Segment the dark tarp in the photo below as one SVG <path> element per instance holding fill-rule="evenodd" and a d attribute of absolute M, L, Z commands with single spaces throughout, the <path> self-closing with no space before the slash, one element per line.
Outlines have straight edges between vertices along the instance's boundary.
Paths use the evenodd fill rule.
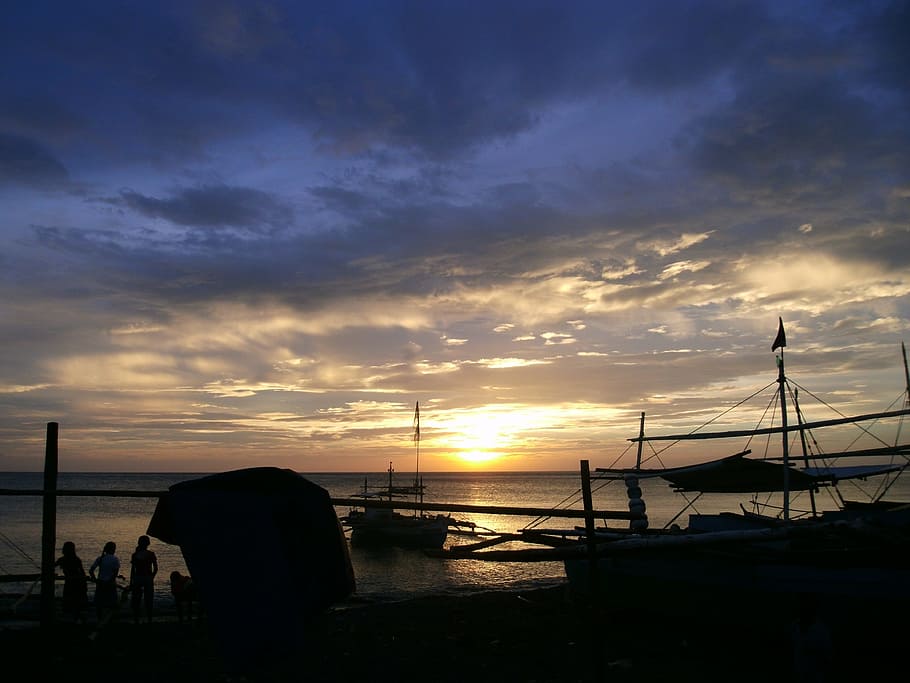
<path fill-rule="evenodd" d="M 635 469 L 597 468 L 604 478 L 622 478 L 630 474 L 642 479 L 660 477 L 682 492 L 746 493 L 765 492 L 781 492 L 784 487 L 784 464 L 776 462 L 746 458 L 749 450 L 719 459 L 693 465 L 671 468 L 647 469 Z M 793 490 L 816 490 L 820 486 L 835 483 L 842 480 L 862 478 L 901 470 L 903 465 L 866 465 L 864 466 L 812 467 L 799 469 L 788 467 L 788 489 Z"/>
<path fill-rule="evenodd" d="M 751 493 L 756 492 L 774 492 L 783 490 L 784 474 L 784 465 L 745 458 L 732 458 L 717 462 L 713 467 L 692 471 L 681 470 L 660 476 L 682 491 L 723 492 Z M 789 490 L 805 490 L 816 489 L 819 484 L 818 479 L 799 470 L 788 468 Z"/>
<path fill-rule="evenodd" d="M 351 595 L 356 587 L 345 536 L 326 490 L 288 469 L 262 467 L 220 473 L 175 484 L 161 497 L 146 532 L 163 542 L 179 545 L 191 576 L 196 584 L 212 630 L 230 666 L 244 670 L 292 654 L 301 642 L 312 619 L 332 604 Z"/>

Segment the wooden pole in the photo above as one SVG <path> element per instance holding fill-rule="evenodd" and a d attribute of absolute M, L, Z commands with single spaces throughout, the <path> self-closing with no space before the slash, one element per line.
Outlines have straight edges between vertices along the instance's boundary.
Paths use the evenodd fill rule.
<path fill-rule="evenodd" d="M 636 469 L 641 469 L 642 452 L 644 440 L 644 433 L 645 413 L 643 410 L 640 415 L 640 426 L 639 439 L 637 451 L 636 465 Z"/>
<path fill-rule="evenodd" d="M 56 541 L 56 496 L 58 465 L 58 423 L 50 421 L 47 425 L 46 447 L 43 490 L 42 536 L 40 618 L 41 626 L 46 632 L 53 625 L 55 614 L 55 563 Z"/>
<path fill-rule="evenodd" d="M 778 361 L 779 377 L 778 375 L 779 391 L 779 396 L 781 411 L 783 474 L 783 520 L 785 524 L 789 524 L 790 520 L 790 515 L 789 460 L 788 425 L 786 401 L 786 379 L 784 367 L 784 350 L 782 347 Z"/>
<path fill-rule="evenodd" d="M 595 526 L 590 478 L 590 468 L 588 460 L 580 460 L 581 482 L 584 510 L 588 560 L 589 560 L 589 582 L 592 597 L 596 597 L 598 584 L 596 572 L 597 559 L 596 554 L 596 547 Z"/>

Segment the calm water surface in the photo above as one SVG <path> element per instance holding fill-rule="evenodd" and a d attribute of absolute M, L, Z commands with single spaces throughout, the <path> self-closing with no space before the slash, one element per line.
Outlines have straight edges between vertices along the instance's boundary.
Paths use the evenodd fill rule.
<path fill-rule="evenodd" d="M 520 589 L 531 586 L 556 585 L 565 581 L 562 562 L 504 563 L 460 560 L 448 561 L 426 557 L 418 551 L 395 550 L 379 551 L 350 548 L 357 584 L 357 598 L 369 600 L 392 600 L 431 594 L 454 594 L 495 589 Z M 425 473 L 426 502 L 500 506 L 581 509 L 580 475 L 572 472 L 549 473 Z M 154 498 L 59 497 L 57 501 L 57 550 L 65 540 L 73 540 L 87 570 L 107 540 L 115 540 L 125 573 L 138 536 L 145 533 L 158 500 Z M 40 564 L 42 502 L 39 496 L 0 496 L 0 574 L 36 573 Z M 60 473 L 57 484 L 60 490 L 132 490 L 161 492 L 178 482 L 203 476 L 191 474 L 90 474 Z M 652 528 L 671 522 L 685 502 L 659 479 L 641 482 Z M 371 485 L 383 485 L 388 479 L 386 474 L 302 474 L 327 490 L 332 498 L 347 498 L 359 490 L 367 476 Z M 153 539 L 152 548 L 158 554 L 161 576 L 156 586 L 156 600 L 170 602 L 166 577 L 173 569 L 186 573 L 186 567 L 179 548 Z M 529 517 L 453 512 L 453 516 L 499 532 L 517 531 L 539 520 Z M 594 482 L 594 508 L 606 510 L 627 510 L 627 500 L 622 483 Z M 738 510 L 744 496 L 714 496 L 699 501 L 676 521 L 685 526 L 688 513 Z M 41 473 L 0 473 L 0 489 L 41 489 Z M 228 550 L 235 563 L 225 569 L 236 573 L 238 598 L 246 592 L 243 563 L 253 554 L 237 546 Z M 545 528 L 566 528 L 584 522 L 554 517 L 539 524 Z M 910 490 L 906 484 L 888 498 L 910 501 Z M 451 534 L 446 545 L 474 542 L 478 539 Z M 23 584 L 0 584 L 0 593 L 22 592 Z M 414 475 L 396 474 L 396 483 L 406 484 Z M 793 505 L 808 504 L 797 496 Z M 347 509 L 337 509 L 339 516 L 347 513 Z M 834 501 L 821 504 L 830 509 Z"/>

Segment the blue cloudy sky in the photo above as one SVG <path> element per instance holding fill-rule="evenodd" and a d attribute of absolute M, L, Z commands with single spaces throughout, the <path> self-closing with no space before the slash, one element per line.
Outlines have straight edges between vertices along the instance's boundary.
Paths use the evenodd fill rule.
<path fill-rule="evenodd" d="M 910 11 L 908 2 L 556 2 L 531 0 L 327 2 L 34 2 L 6 7 L 0 40 L 0 470 L 40 470 L 47 422 L 60 422 L 60 470 L 210 471 L 258 465 L 286 466 L 301 471 L 382 471 L 393 458 L 401 470 L 410 468 L 412 413 L 420 401 L 422 469 L 576 469 L 580 457 L 605 466 L 637 431 L 640 411 L 667 428 L 691 427 L 777 376 L 771 346 L 781 316 L 787 328 L 787 371 L 848 413 L 881 409 L 903 390 L 900 344 L 910 336 Z"/>

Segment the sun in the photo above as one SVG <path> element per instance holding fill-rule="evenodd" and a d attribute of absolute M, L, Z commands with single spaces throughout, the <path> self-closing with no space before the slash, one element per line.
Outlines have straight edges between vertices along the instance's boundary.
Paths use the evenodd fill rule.
<path fill-rule="evenodd" d="M 507 420 L 503 419 L 503 415 L 484 410 L 461 413 L 454 416 L 447 426 L 451 433 L 447 441 L 455 456 L 464 462 L 474 464 L 488 463 L 501 457 L 513 438 L 512 433 Z"/>
<path fill-rule="evenodd" d="M 474 464 L 481 464 L 495 460 L 500 457 L 501 453 L 494 451 L 472 450 L 474 451 L 462 451 L 457 454 L 458 458 L 466 462 Z"/>

